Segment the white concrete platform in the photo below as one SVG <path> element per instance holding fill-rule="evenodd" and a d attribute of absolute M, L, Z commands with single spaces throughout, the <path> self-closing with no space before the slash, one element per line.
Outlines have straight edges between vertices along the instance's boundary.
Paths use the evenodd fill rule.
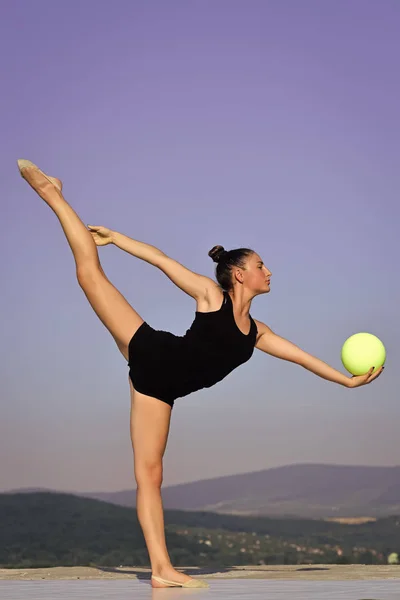
<path fill-rule="evenodd" d="M 57 580 L 28 581 L 4 580 L 0 581 L 0 600 L 179 600 L 190 597 L 199 600 L 343 600 L 400 600 L 400 581 L 371 580 L 343 581 L 291 581 L 256 579 L 211 579 L 209 589 L 184 589 L 180 588 L 152 589 L 149 580 L 131 579 L 133 580 Z"/>

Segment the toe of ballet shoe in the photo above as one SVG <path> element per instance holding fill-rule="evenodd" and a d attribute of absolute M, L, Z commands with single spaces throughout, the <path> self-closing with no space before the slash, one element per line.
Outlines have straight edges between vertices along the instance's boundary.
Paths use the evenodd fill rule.
<path fill-rule="evenodd" d="M 29 167 L 37 168 L 37 166 L 35 164 L 28 160 L 24 159 L 18 159 L 17 162 L 19 170 L 22 171 L 22 169 Z"/>
<path fill-rule="evenodd" d="M 208 588 L 209 586 L 210 585 L 206 582 L 202 580 L 196 579 L 194 579 L 184 584 L 183 587 L 194 588 Z"/>

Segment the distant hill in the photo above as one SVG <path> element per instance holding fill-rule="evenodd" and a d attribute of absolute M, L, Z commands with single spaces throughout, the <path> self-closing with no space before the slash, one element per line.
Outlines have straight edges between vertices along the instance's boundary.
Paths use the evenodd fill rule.
<path fill-rule="evenodd" d="M 112 565 L 123 564 L 147 565 L 148 559 L 143 536 L 135 511 L 103 502 L 61 493 L 38 492 L 18 494 L 0 494 L 0 566 L 30 567 L 89 565 L 93 563 L 100 565 Z M 173 533 L 167 537 L 172 546 L 179 546 L 179 537 Z"/>
<path fill-rule="evenodd" d="M 191 511 L 208 511 L 222 514 L 285 517 L 315 518 L 320 519 L 336 517 L 382 517 L 400 514 L 400 466 L 390 467 L 327 465 L 322 464 L 300 464 L 284 466 L 261 471 L 227 476 L 162 487 L 164 508 Z M 77 495 L 100 500 L 121 506 L 136 507 L 136 488 L 131 489 L 117 492 L 83 492 Z M 28 490 L 14 490 L 14 492 L 22 493 Z"/>
<path fill-rule="evenodd" d="M 243 474 L 227 476 L 170 486 L 163 487 L 163 502 L 166 509 L 209 511 L 219 513 L 282 517 L 320 518 L 369 516 L 378 517 L 400 514 L 400 466 L 390 467 L 351 466 L 313 464 L 298 464 Z M 114 492 L 84 493 L 83 496 L 99 499 L 119 505 L 133 507 L 136 503 L 136 489 Z"/>
<path fill-rule="evenodd" d="M 388 553 L 400 550 L 400 517 L 393 517 L 359 525 L 345 525 L 318 520 L 281 519 L 237 516 L 204 512 L 165 510 L 165 518 L 167 545 L 174 565 L 208 565 L 212 566 L 254 564 L 308 564 L 350 562 L 385 564 Z M 126 565 L 137 566 L 149 566 L 149 558 L 135 510 L 69 494 L 42 492 L 18 494 L 0 494 L 0 568 L 18 568 L 83 565 L 112 566 Z"/>

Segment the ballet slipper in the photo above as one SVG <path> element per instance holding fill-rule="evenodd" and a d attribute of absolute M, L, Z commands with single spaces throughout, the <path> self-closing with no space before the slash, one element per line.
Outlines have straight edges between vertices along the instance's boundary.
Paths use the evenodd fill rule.
<path fill-rule="evenodd" d="M 163 578 L 152 575 L 152 579 L 153 579 L 159 583 L 164 585 L 167 587 L 172 587 L 195 588 L 207 588 L 210 586 L 206 582 L 198 579 L 193 579 L 185 583 L 175 582 L 163 579 Z"/>
<path fill-rule="evenodd" d="M 40 173 L 61 192 L 62 190 L 62 182 L 58 179 L 47 175 L 33 163 L 31 161 L 23 159 L 18 159 L 17 162 L 18 166 L 21 176 L 25 179 L 23 172 L 24 169 L 31 168 L 39 172 Z"/>

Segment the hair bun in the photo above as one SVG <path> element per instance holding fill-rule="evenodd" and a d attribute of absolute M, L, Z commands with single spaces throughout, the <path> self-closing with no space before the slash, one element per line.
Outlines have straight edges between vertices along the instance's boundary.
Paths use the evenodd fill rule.
<path fill-rule="evenodd" d="M 220 245 L 216 245 L 218 246 L 215 246 L 210 250 L 208 254 L 212 259 L 214 262 L 218 263 L 221 259 L 223 255 L 227 253 L 225 249 Z"/>

